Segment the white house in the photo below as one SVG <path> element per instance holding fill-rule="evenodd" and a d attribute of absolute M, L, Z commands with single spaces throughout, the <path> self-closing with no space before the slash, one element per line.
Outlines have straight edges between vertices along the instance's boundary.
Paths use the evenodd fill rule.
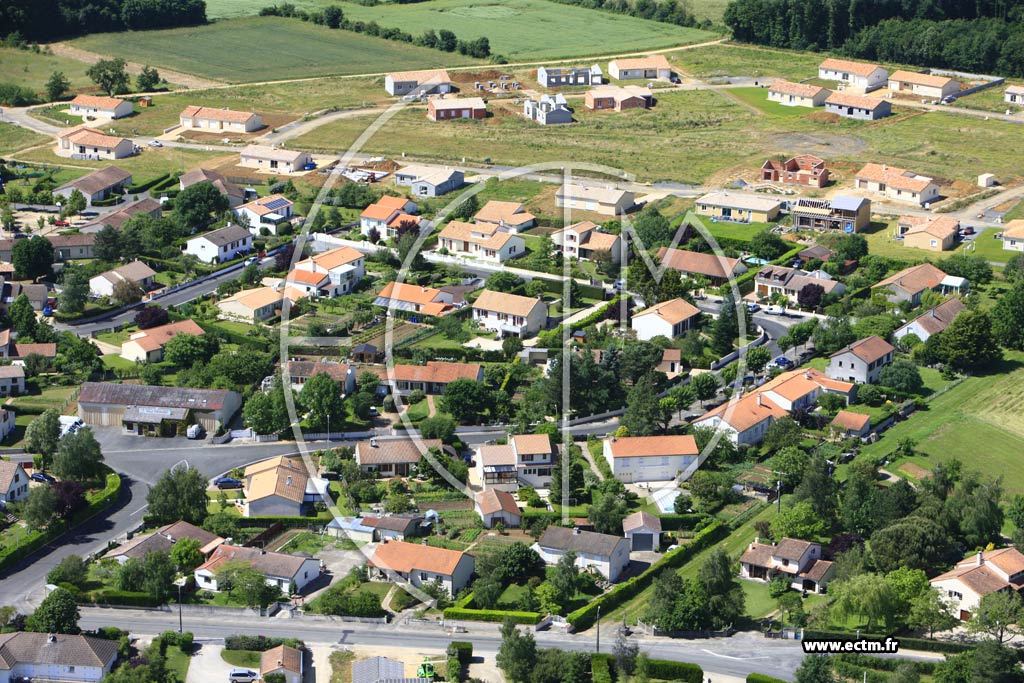
<path fill-rule="evenodd" d="M 1024 219 L 1018 219 L 1009 221 L 1005 224 L 1005 228 L 1002 234 L 1002 249 L 1008 251 L 1024 252 Z"/>
<path fill-rule="evenodd" d="M 138 285 L 144 292 L 152 286 L 156 272 L 151 268 L 141 261 L 136 260 L 94 277 L 89 280 L 90 296 L 97 297 L 113 297 L 115 285 L 123 281 L 128 281 Z"/>
<path fill-rule="evenodd" d="M 891 303 L 900 303 L 904 301 L 908 301 L 915 306 L 919 304 L 921 295 L 926 291 L 939 289 L 949 276 L 931 263 L 923 263 L 902 270 L 872 285 L 872 290 L 885 290 L 885 296 Z"/>
<path fill-rule="evenodd" d="M 312 162 L 312 158 L 309 153 L 298 150 L 288 150 L 261 145 L 249 145 L 240 154 L 240 166 L 266 171 L 280 173 L 292 173 L 304 170 L 306 166 Z"/>
<path fill-rule="evenodd" d="M 625 538 L 629 541 L 631 551 L 644 552 L 655 551 L 659 549 L 662 530 L 661 519 L 645 511 L 636 511 L 623 519 L 623 530 Z"/>
<path fill-rule="evenodd" d="M 395 184 L 410 187 L 413 195 L 419 197 L 434 197 L 443 195 L 460 188 L 465 184 L 463 172 L 454 168 L 438 169 L 429 167 L 409 166 L 397 170 L 394 175 Z"/>
<path fill-rule="evenodd" d="M 603 454 L 617 479 L 626 483 L 680 480 L 687 480 L 699 466 L 698 456 L 699 450 L 693 435 L 667 435 L 663 436 L 624 437 L 609 437 L 603 441 Z"/>
<path fill-rule="evenodd" d="M 375 306 L 403 311 L 413 312 L 431 316 L 440 316 L 454 311 L 453 302 L 454 298 L 453 294 L 439 289 L 405 283 L 389 282 L 379 293 L 373 304 Z"/>
<path fill-rule="evenodd" d="M 0 683 L 16 683 L 20 681 L 59 681 L 63 683 L 99 683 L 111 670 L 118 656 L 118 641 L 91 636 L 29 632 L 13 632 L 0 635 Z"/>
<path fill-rule="evenodd" d="M 253 247 L 253 236 L 248 229 L 239 225 L 229 225 L 213 231 L 193 237 L 187 240 L 184 250 L 185 254 L 193 255 L 202 262 L 210 264 L 224 263 L 232 260 L 251 251 Z"/>
<path fill-rule="evenodd" d="M 897 70 L 888 77 L 888 88 L 895 93 L 903 93 L 914 96 L 941 100 L 946 97 L 958 94 L 961 89 L 960 83 L 951 77 L 934 75 L 932 74 Z"/>
<path fill-rule="evenodd" d="M 300 649 L 283 644 L 262 652 L 260 659 L 260 676 L 264 681 L 269 674 L 278 674 L 284 677 L 284 683 L 302 683 L 304 675 L 304 652 Z"/>
<path fill-rule="evenodd" d="M 832 92 L 820 86 L 810 84 L 790 82 L 783 79 L 777 79 L 769 88 L 768 100 L 787 106 L 814 107 L 823 106 L 826 99 Z"/>
<path fill-rule="evenodd" d="M 609 216 L 619 216 L 630 211 L 635 205 L 635 196 L 633 192 L 615 189 L 574 184 L 566 185 L 562 184 L 556 192 L 556 206 L 560 208 L 566 208 L 590 211 Z"/>
<path fill-rule="evenodd" d="M 438 249 L 444 249 L 452 255 L 469 257 L 490 263 L 499 264 L 524 255 L 526 251 L 525 240 L 519 236 L 501 229 L 498 225 L 491 223 L 474 223 L 452 220 L 438 234 Z"/>
<path fill-rule="evenodd" d="M 20 464 L 8 461 L 0 461 L 0 503 L 5 505 L 23 500 L 28 496 L 30 478 Z"/>
<path fill-rule="evenodd" d="M 786 266 L 766 265 L 759 270 L 755 278 L 755 293 L 759 299 L 769 299 L 778 294 L 785 296 L 791 305 L 799 305 L 799 297 L 804 288 L 810 285 L 821 287 L 823 296 L 831 294 L 842 295 L 845 291 L 845 285 L 823 270 L 807 271 Z"/>
<path fill-rule="evenodd" d="M 552 446 L 550 438 L 547 434 L 523 434 L 511 436 L 506 444 L 485 444 L 477 447 L 476 458 L 478 475 L 485 490 L 494 489 L 505 491 L 517 491 L 521 484 L 539 488 L 548 488 L 551 483 L 551 476 L 558 450 Z"/>
<path fill-rule="evenodd" d="M 540 538 L 532 547 L 544 560 L 547 565 L 555 565 L 566 553 L 573 552 L 576 556 L 576 566 L 581 569 L 595 571 L 611 582 L 615 582 L 623 571 L 628 567 L 630 560 L 630 541 L 623 537 L 552 525 L 548 527 Z"/>
<path fill-rule="evenodd" d="M 217 573 L 224 565 L 234 563 L 243 563 L 263 574 L 268 585 L 278 588 L 283 593 L 287 595 L 303 589 L 306 585 L 320 576 L 321 570 L 321 561 L 317 558 L 266 551 L 260 548 L 250 548 L 224 544 L 217 547 L 206 561 L 194 570 L 197 587 L 201 590 L 219 591 Z"/>
<path fill-rule="evenodd" d="M 926 341 L 931 336 L 947 328 L 959 312 L 967 308 L 961 299 L 955 296 L 941 304 L 910 321 L 895 330 L 892 335 L 894 339 L 899 339 L 909 334 L 914 334 L 922 341 Z"/>
<path fill-rule="evenodd" d="M 951 570 L 930 579 L 930 585 L 939 589 L 957 617 L 962 621 L 967 621 L 984 596 L 999 591 L 1020 592 L 1024 585 L 1024 554 L 1012 547 L 978 552 L 960 562 Z"/>
<path fill-rule="evenodd" d="M 25 374 L 23 365 L 0 365 L 0 397 L 17 396 L 25 392 Z"/>
<path fill-rule="evenodd" d="M 253 200 L 234 209 L 235 215 L 246 221 L 250 232 L 254 235 L 259 235 L 265 231 L 271 234 L 277 234 L 277 225 L 290 220 L 294 214 L 294 203 L 283 195 L 273 194 Z"/>
<path fill-rule="evenodd" d="M 283 307 L 284 298 L 288 297 L 293 302 L 305 297 L 305 295 L 287 286 L 281 291 L 273 287 L 266 286 L 242 290 L 217 302 L 217 306 L 220 311 L 220 315 L 225 318 L 238 320 L 242 322 L 252 323 L 264 321 L 278 314 Z"/>
<path fill-rule="evenodd" d="M 394 96 L 402 96 L 411 93 L 419 88 L 418 94 L 422 95 L 431 94 L 444 94 L 452 91 L 452 81 L 447 71 L 442 69 L 434 70 L 426 70 L 388 73 L 385 77 L 385 89 L 388 94 Z"/>
<path fill-rule="evenodd" d="M 508 336 L 529 337 L 545 327 L 547 319 L 547 307 L 543 300 L 488 290 L 484 290 L 473 304 L 472 308 L 473 320 L 486 329 L 496 332 L 502 337 Z"/>
<path fill-rule="evenodd" d="M 631 326 L 640 340 L 649 340 L 660 335 L 672 339 L 682 336 L 688 331 L 695 328 L 700 315 L 700 310 L 684 299 L 678 298 L 657 304 L 633 315 Z"/>
<path fill-rule="evenodd" d="M 1011 85 L 1006 88 L 1004 92 L 1004 102 L 1008 104 L 1013 104 L 1019 106 L 1024 105 L 1024 86 L 1019 86 Z"/>
<path fill-rule="evenodd" d="M 620 80 L 646 79 L 644 80 L 660 79 L 667 80 L 671 78 L 672 68 L 666 57 L 661 54 L 638 58 L 623 58 L 610 61 L 608 69 L 610 77 Z"/>
<path fill-rule="evenodd" d="M 318 287 L 325 296 L 334 297 L 351 292 L 365 277 L 365 255 L 353 248 L 347 246 L 330 250 L 310 257 L 296 263 L 294 271 L 301 271 L 326 278 L 326 282 L 320 281 Z"/>
<path fill-rule="evenodd" d="M 473 557 L 463 552 L 424 545 L 394 541 L 390 541 L 378 545 L 367 565 L 380 577 L 387 579 L 396 574 L 401 578 L 417 587 L 438 581 L 453 597 L 469 583 L 475 564 Z"/>
<path fill-rule="evenodd" d="M 825 372 L 830 378 L 859 384 L 877 382 L 879 374 L 882 368 L 892 363 L 895 351 L 893 346 L 876 334 L 855 342 L 832 354 Z"/>
<path fill-rule="evenodd" d="M 777 576 L 786 577 L 793 589 L 823 594 L 834 573 L 833 563 L 822 559 L 822 549 L 820 544 L 791 538 L 784 538 L 777 544 L 760 543 L 758 539 L 751 543 L 740 558 L 740 576 L 745 579 L 768 582 Z"/>
<path fill-rule="evenodd" d="M 205 335 L 205 331 L 192 318 L 141 330 L 130 334 L 129 339 L 121 344 L 120 356 L 124 359 L 135 362 L 159 362 L 163 359 L 164 347 L 175 335 L 182 334 L 197 336 Z"/>
<path fill-rule="evenodd" d="M 535 216 L 527 211 L 520 202 L 490 200 L 476 212 L 473 218 L 475 223 L 479 224 L 483 223 L 495 225 L 502 230 L 515 234 L 534 226 L 536 221 Z"/>
<path fill-rule="evenodd" d="M 551 236 L 554 245 L 561 248 L 563 256 L 570 259 L 593 260 L 600 254 L 606 254 L 612 263 L 620 263 L 622 259 L 621 247 L 622 243 L 620 236 L 602 231 L 599 225 L 590 221 L 581 221 L 554 232 Z"/>
<path fill-rule="evenodd" d="M 107 199 L 116 194 L 124 194 L 125 188 L 132 184 L 133 177 L 131 173 L 116 166 L 111 165 L 91 172 L 79 178 L 63 184 L 53 191 L 54 196 L 69 198 L 76 189 L 86 198 L 86 205 L 91 207 L 93 202 Z"/>
<path fill-rule="evenodd" d="M 135 147 L 130 139 L 107 135 L 98 130 L 81 125 L 64 130 L 57 134 L 57 146 L 54 152 L 59 156 L 75 159 L 94 160 L 112 160 L 128 157 L 135 153 Z"/>
<path fill-rule="evenodd" d="M 536 100 L 528 99 L 523 102 L 523 116 L 542 125 L 568 124 L 573 122 L 572 113 L 565 104 L 548 95 L 543 95 Z"/>
<path fill-rule="evenodd" d="M 183 128 L 220 133 L 221 132 L 248 133 L 255 131 L 263 127 L 261 116 L 253 112 L 233 111 L 235 110 L 190 105 L 183 110 L 179 117 L 180 124 Z"/>
<path fill-rule="evenodd" d="M 474 510 L 481 517 L 484 528 L 490 529 L 499 523 L 508 528 L 519 528 L 521 520 L 521 512 L 514 497 L 511 493 L 495 488 L 491 488 L 475 495 L 474 500 Z"/>
<path fill-rule="evenodd" d="M 553 88 L 566 86 L 599 85 L 603 83 L 603 74 L 599 65 L 595 64 L 589 67 L 540 67 L 537 71 L 537 81 L 542 87 Z"/>
<path fill-rule="evenodd" d="M 133 111 L 133 104 L 129 101 L 113 97 L 89 95 L 77 95 L 69 104 L 70 111 L 73 115 L 85 117 L 90 116 L 97 118 L 116 119 L 131 115 Z"/>
<path fill-rule="evenodd" d="M 360 215 L 360 232 L 364 235 L 369 235 L 373 229 L 382 237 L 390 238 L 395 237 L 394 233 L 401 221 L 395 221 L 401 216 L 405 215 L 412 219 L 417 210 L 416 203 L 404 197 L 385 195 L 376 202 L 367 206 Z"/>
<path fill-rule="evenodd" d="M 823 80 L 837 81 L 847 84 L 853 89 L 863 92 L 868 92 L 886 86 L 889 71 L 877 65 L 833 58 L 828 58 L 819 64 L 818 77 Z"/>
<path fill-rule="evenodd" d="M 920 175 L 902 168 L 882 164 L 868 163 L 855 175 L 855 188 L 882 195 L 892 200 L 922 205 L 933 202 L 939 198 L 939 189 L 932 178 Z"/>
<path fill-rule="evenodd" d="M 255 463 L 245 468 L 243 488 L 245 499 L 242 510 L 243 516 L 250 517 L 283 516 L 302 516 L 310 506 L 323 500 L 327 490 L 328 480 L 309 476 L 302 462 L 298 459 L 278 456 Z"/>

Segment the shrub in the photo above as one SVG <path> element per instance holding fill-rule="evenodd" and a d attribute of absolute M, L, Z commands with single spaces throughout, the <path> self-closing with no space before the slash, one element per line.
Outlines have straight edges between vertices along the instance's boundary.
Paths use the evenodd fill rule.
<path fill-rule="evenodd" d="M 649 674 L 651 678 L 675 681 L 683 683 L 703 683 L 703 669 L 698 665 L 685 662 L 678 662 L 666 660 L 650 659 L 649 664 Z"/>
<path fill-rule="evenodd" d="M 448 647 L 449 652 L 453 652 L 457 653 L 459 662 L 464 666 L 468 666 L 472 659 L 473 653 L 473 646 L 472 642 L 460 641 L 452 641 Z"/>
<path fill-rule="evenodd" d="M 786 683 L 784 680 L 757 673 L 750 673 L 746 679 L 746 683 Z"/>
<path fill-rule="evenodd" d="M 613 683 L 612 674 L 611 655 L 606 655 L 594 654 L 591 659 L 592 683 Z"/>
<path fill-rule="evenodd" d="M 466 609 L 454 607 L 450 607 L 444 610 L 444 619 L 449 620 L 462 620 L 501 623 L 507 618 L 511 618 L 516 624 L 534 625 L 540 622 L 542 618 L 541 613 L 498 610 L 486 610 Z"/>
<path fill-rule="evenodd" d="M 262 652 L 271 649 L 280 645 L 285 645 L 301 649 L 305 647 L 304 642 L 295 638 L 289 638 L 271 637 L 259 635 L 255 636 L 251 635 L 240 635 L 236 634 L 225 637 L 224 648 L 228 650 L 246 650 Z"/>

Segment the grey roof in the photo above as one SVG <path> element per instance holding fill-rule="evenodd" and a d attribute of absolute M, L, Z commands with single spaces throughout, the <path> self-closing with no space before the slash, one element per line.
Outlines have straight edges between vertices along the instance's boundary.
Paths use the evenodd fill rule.
<path fill-rule="evenodd" d="M 25 377 L 24 367 L 20 365 L 15 365 L 10 365 L 0 366 L 0 378 L 7 379 L 16 379 Z"/>
<path fill-rule="evenodd" d="M 141 385 L 86 382 L 82 386 L 78 399 L 78 403 L 94 403 L 104 405 L 142 406 L 157 407 L 179 407 L 203 410 L 215 410 L 223 408 L 226 400 L 233 391 Z"/>
<path fill-rule="evenodd" d="M 207 169 L 197 168 L 184 173 L 179 179 L 182 189 L 200 182 L 209 182 L 223 194 L 227 196 L 240 198 L 244 197 L 244 191 L 237 185 L 229 180 L 222 173 Z"/>
<path fill-rule="evenodd" d="M 146 424 L 160 424 L 165 420 L 171 420 L 182 421 L 187 418 L 188 408 L 144 407 L 132 406 L 125 410 L 122 420 L 129 422 L 136 422 Z"/>
<path fill-rule="evenodd" d="M 556 526 L 549 526 L 539 540 L 538 545 L 542 548 L 548 548 L 565 552 L 572 551 L 600 557 L 611 557 L 617 545 L 625 540 L 622 537 Z"/>
<path fill-rule="evenodd" d="M 387 464 L 417 464 L 422 456 L 419 444 L 422 444 L 424 450 L 443 447 L 442 441 L 437 439 L 415 441 L 405 438 L 397 439 L 375 439 L 357 443 L 355 454 L 355 460 L 361 466 Z"/>
<path fill-rule="evenodd" d="M 89 636 L 60 634 L 50 635 L 45 633 L 25 632 L 0 634 L 0 669 L 11 669 L 20 664 L 104 667 L 116 659 L 118 648 L 118 641 Z"/>
<path fill-rule="evenodd" d="M 115 166 L 108 167 L 94 171 L 58 187 L 56 191 L 72 188 L 76 188 L 86 196 L 91 196 L 130 180 L 133 174 Z"/>
<path fill-rule="evenodd" d="M 160 528 L 149 534 L 138 535 L 110 552 L 105 556 L 113 558 L 121 556 L 142 559 L 148 552 L 168 552 L 176 541 L 185 538 L 193 539 L 199 542 L 201 549 L 219 538 L 216 535 L 184 521 L 179 521 Z"/>
<path fill-rule="evenodd" d="M 194 237 L 192 240 L 204 239 L 219 247 L 240 240 L 244 240 L 252 236 L 249 230 L 239 225 L 231 225 Z"/>
<path fill-rule="evenodd" d="M 427 683 L 433 679 L 426 678 L 407 678 L 404 674 L 404 664 L 399 661 L 380 656 L 352 662 L 352 683 Z"/>
<path fill-rule="evenodd" d="M 107 225 L 120 230 L 131 217 L 141 213 L 156 216 L 162 212 L 162 205 L 155 199 L 149 197 L 99 217 L 81 226 L 79 230 L 84 233 L 97 232 Z"/>
<path fill-rule="evenodd" d="M 865 198 L 846 196 L 836 196 L 830 201 L 831 208 L 838 210 L 853 211 L 857 211 L 865 202 L 870 203 L 869 199 Z"/>

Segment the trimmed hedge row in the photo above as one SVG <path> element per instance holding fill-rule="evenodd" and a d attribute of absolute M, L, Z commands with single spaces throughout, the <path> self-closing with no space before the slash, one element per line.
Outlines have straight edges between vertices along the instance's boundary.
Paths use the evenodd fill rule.
<path fill-rule="evenodd" d="M 775 678 L 759 673 L 750 673 L 746 678 L 746 683 L 789 683 L 783 680 Z"/>
<path fill-rule="evenodd" d="M 900 636 L 899 640 L 901 649 L 925 651 L 956 654 L 973 649 L 971 645 L 919 638 Z M 830 640 L 851 641 L 858 640 L 857 634 L 848 632 L 804 629 L 804 639 L 821 640 Z M 861 634 L 859 638 L 876 638 L 885 639 L 884 635 Z"/>
<path fill-rule="evenodd" d="M 541 621 L 543 617 L 541 613 L 499 610 L 489 610 L 449 607 L 444 610 L 444 618 L 472 621 L 501 623 L 507 618 L 511 618 L 516 624 L 527 625 L 535 625 Z"/>
<path fill-rule="evenodd" d="M 616 295 L 615 297 L 587 316 L 571 325 L 571 329 L 581 330 L 587 327 L 595 324 L 605 319 L 608 312 L 618 305 L 623 299 L 622 295 Z M 545 331 L 538 334 L 538 347 L 551 349 L 561 347 L 564 323 L 551 330 Z"/>
<path fill-rule="evenodd" d="M 224 646 L 225 650 L 245 650 L 263 652 L 281 645 L 285 645 L 301 649 L 304 649 L 305 645 L 302 640 L 295 638 L 290 638 L 272 637 L 260 635 L 254 635 L 236 634 L 225 637 Z"/>
<path fill-rule="evenodd" d="M 76 602 L 80 604 L 99 605 L 111 605 L 135 607 L 158 607 L 163 601 L 157 599 L 149 593 L 123 591 L 105 588 L 84 593 L 77 596 Z"/>
<path fill-rule="evenodd" d="M 692 530 L 702 521 L 710 517 L 709 515 L 699 513 L 687 514 L 678 514 L 672 513 L 659 515 L 663 532 L 664 531 Z"/>
<path fill-rule="evenodd" d="M 655 659 L 650 659 L 649 664 L 649 674 L 651 678 L 689 683 L 703 683 L 703 671 L 700 666 L 692 663 Z"/>
<path fill-rule="evenodd" d="M 894 671 L 909 660 L 894 658 L 886 658 L 863 654 L 842 653 L 833 655 L 833 660 L 839 660 L 864 667 L 886 671 Z M 937 662 L 933 661 L 911 661 L 917 671 L 922 674 L 930 675 L 934 672 Z"/>
<path fill-rule="evenodd" d="M 592 683 L 613 683 L 612 674 L 612 659 L 611 655 L 603 654 L 593 654 L 591 659 Z"/>
<path fill-rule="evenodd" d="M 464 666 L 467 666 L 471 663 L 473 655 L 473 646 L 472 642 L 462 641 L 453 641 L 448 644 L 449 651 L 453 651 L 457 653 L 459 662 Z"/>
<path fill-rule="evenodd" d="M 577 631 L 587 629 L 595 623 L 598 607 L 602 607 L 607 614 L 651 585 L 658 574 L 663 570 L 669 568 L 677 569 L 689 561 L 697 553 L 728 535 L 728 527 L 716 521 L 697 534 L 691 543 L 667 554 L 658 562 L 649 567 L 639 575 L 619 584 L 611 591 L 597 598 L 585 606 L 569 614 L 566 619 Z"/>
<path fill-rule="evenodd" d="M 833 660 L 832 663 L 835 672 L 844 678 L 860 681 L 866 681 L 866 683 L 889 683 L 891 679 L 891 674 L 877 671 L 842 660 Z"/>
<path fill-rule="evenodd" d="M 149 190 L 155 186 L 168 180 L 170 177 L 170 173 L 166 173 L 145 182 L 131 185 L 125 189 L 126 194 L 140 194 Z"/>

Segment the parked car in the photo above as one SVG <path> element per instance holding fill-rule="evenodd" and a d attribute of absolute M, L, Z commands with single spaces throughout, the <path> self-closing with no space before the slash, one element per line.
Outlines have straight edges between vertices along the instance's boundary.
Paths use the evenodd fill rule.
<path fill-rule="evenodd" d="M 961 233 L 965 235 L 971 235 L 975 234 L 976 230 L 973 226 L 966 226 L 961 229 Z"/>
<path fill-rule="evenodd" d="M 752 314 L 757 312 L 761 310 L 761 306 L 756 303 L 748 303 L 748 312 Z"/>
<path fill-rule="evenodd" d="M 39 482 L 48 484 L 52 484 L 56 482 L 56 479 L 52 476 L 44 472 L 33 472 L 30 476 L 31 480 Z"/>
<path fill-rule="evenodd" d="M 782 306 L 776 305 L 768 305 L 764 310 L 764 314 L 775 315 L 779 315 L 783 314 L 784 310 Z"/>
<path fill-rule="evenodd" d="M 802 267 L 804 263 L 802 259 L 798 258 L 797 258 L 792 261 L 791 266 L 793 268 L 800 268 Z"/>
<path fill-rule="evenodd" d="M 785 369 L 791 368 L 794 364 L 794 362 L 784 356 L 780 356 L 774 359 L 774 363 L 777 367 Z"/>
<path fill-rule="evenodd" d="M 154 139 L 149 142 L 149 146 L 160 148 L 158 147 L 163 147 L 163 144 L 158 140 Z"/>
<path fill-rule="evenodd" d="M 259 258 L 255 256 L 253 256 L 246 259 L 245 258 L 244 265 L 247 266 L 260 263 L 259 262 Z"/>
<path fill-rule="evenodd" d="M 242 482 L 236 479 L 229 477 L 220 477 L 214 482 L 217 487 L 222 490 L 229 489 L 237 489 L 242 487 Z"/>
<path fill-rule="evenodd" d="M 229 683 L 249 683 L 258 680 L 259 676 L 256 672 L 246 669 L 232 669 L 229 674 Z"/>
<path fill-rule="evenodd" d="M 65 220 L 56 220 L 53 224 L 57 227 L 70 227 L 70 222 Z"/>
<path fill-rule="evenodd" d="M 205 431 L 201 425 L 197 424 L 193 424 L 188 427 L 186 433 L 187 439 L 195 440 L 203 438 Z"/>

